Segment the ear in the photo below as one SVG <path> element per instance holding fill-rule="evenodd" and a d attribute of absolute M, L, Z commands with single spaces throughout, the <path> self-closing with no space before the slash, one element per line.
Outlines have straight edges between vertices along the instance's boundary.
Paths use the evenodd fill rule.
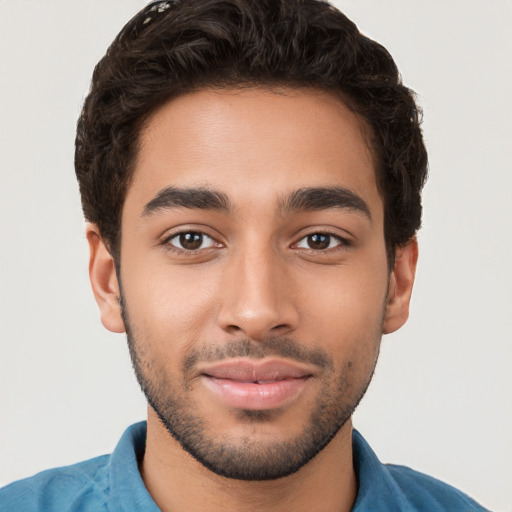
<path fill-rule="evenodd" d="M 396 249 L 394 268 L 390 275 L 388 294 L 383 326 L 383 334 L 388 334 L 394 332 L 404 325 L 408 318 L 411 295 L 414 282 L 418 256 L 418 247 L 417 240 L 414 238 L 406 244 Z"/>
<path fill-rule="evenodd" d="M 95 298 L 99 307 L 102 324 L 109 330 L 116 333 L 120 333 L 125 332 L 124 322 L 123 322 L 119 300 L 120 296 L 118 279 L 116 273 L 114 260 L 101 238 L 97 226 L 93 224 L 88 224 L 86 230 L 86 235 L 88 242 L 90 251 L 89 270 L 89 276 Z"/>

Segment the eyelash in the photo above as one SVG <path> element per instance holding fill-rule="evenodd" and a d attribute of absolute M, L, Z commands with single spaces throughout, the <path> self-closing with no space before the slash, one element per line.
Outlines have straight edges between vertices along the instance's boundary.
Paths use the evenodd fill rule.
<path fill-rule="evenodd" d="M 195 255 L 206 250 L 222 246 L 219 242 L 205 232 L 198 230 L 185 230 L 173 234 L 165 238 L 162 243 L 169 251 L 186 256 Z M 350 240 L 337 234 L 327 231 L 314 231 L 303 236 L 295 243 L 291 247 L 295 249 L 305 250 L 311 253 L 330 253 L 350 248 L 353 244 Z M 183 247 L 177 247 L 171 243 L 171 241 L 187 235 L 197 235 L 201 237 L 201 246 L 207 238 L 211 241 L 209 247 L 199 247 L 195 249 L 187 249 Z M 298 247 L 301 242 L 308 243 L 307 238 L 315 236 L 329 237 L 328 245 L 330 245 L 333 239 L 338 243 L 333 247 L 329 247 L 318 249 L 307 247 Z M 183 245 L 183 241 L 179 242 Z"/>
<path fill-rule="evenodd" d="M 337 234 L 327 231 L 314 231 L 316 232 L 309 233 L 302 237 L 298 242 L 294 244 L 295 247 L 316 253 L 329 253 L 349 248 L 353 245 L 350 240 Z M 307 247 L 302 248 L 298 247 L 300 242 L 305 241 L 310 237 L 318 236 L 318 235 L 322 236 L 329 237 L 329 246 L 333 238 L 338 243 L 333 247 L 329 247 L 322 249 L 307 248 Z"/>
<path fill-rule="evenodd" d="M 176 253 L 182 255 L 193 255 L 198 254 L 201 250 L 210 249 L 220 245 L 215 239 L 206 233 L 198 230 L 185 230 L 173 234 L 165 238 L 162 243 L 168 250 Z M 201 244 L 207 239 L 211 241 L 211 245 L 205 248 L 189 249 L 177 247 L 171 243 L 172 240 L 180 238 L 187 235 L 198 235 L 202 238 L 201 240 Z"/>

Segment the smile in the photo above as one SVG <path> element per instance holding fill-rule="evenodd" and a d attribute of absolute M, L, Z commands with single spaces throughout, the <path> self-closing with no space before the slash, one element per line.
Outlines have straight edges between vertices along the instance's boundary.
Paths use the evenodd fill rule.
<path fill-rule="evenodd" d="M 227 405 L 238 409 L 253 410 L 266 410 L 278 408 L 287 405 L 298 397 L 305 388 L 312 373 L 308 368 L 288 362 L 276 360 L 269 360 L 258 362 L 238 359 L 220 363 L 201 370 L 202 383 Z"/>

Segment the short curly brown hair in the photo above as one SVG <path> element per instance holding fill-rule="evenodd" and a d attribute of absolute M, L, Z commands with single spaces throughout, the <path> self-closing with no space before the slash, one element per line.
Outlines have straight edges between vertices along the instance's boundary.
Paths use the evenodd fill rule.
<path fill-rule="evenodd" d="M 421 114 L 411 90 L 404 86 L 394 61 L 385 48 L 361 34 L 354 23 L 327 2 L 319 0 L 168 0 L 150 3 L 127 23 L 94 70 L 91 87 L 78 122 L 76 141 L 75 164 L 85 218 L 96 225 L 115 258 L 119 255 L 121 236 L 120 223 L 123 204 L 133 171 L 141 127 L 151 113 L 169 99 L 206 87 L 273 86 L 311 87 L 340 94 L 351 108 L 364 118 L 371 129 L 371 144 L 377 160 L 376 177 L 383 198 L 385 212 L 384 231 L 389 260 L 393 261 L 395 248 L 408 242 L 421 225 L 421 191 L 427 175 L 427 155 L 421 131 Z"/>

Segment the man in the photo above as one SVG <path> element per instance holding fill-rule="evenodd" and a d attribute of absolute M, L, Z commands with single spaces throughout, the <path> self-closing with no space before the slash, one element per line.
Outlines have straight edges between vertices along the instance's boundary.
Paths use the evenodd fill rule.
<path fill-rule="evenodd" d="M 417 259 L 416 233 L 421 221 L 420 193 L 426 176 L 427 159 L 421 135 L 418 112 L 410 91 L 401 84 L 396 67 L 386 50 L 359 34 L 354 24 L 327 4 L 315 1 L 192 1 L 152 3 L 128 23 L 97 67 L 77 128 L 76 167 L 88 229 L 91 281 L 105 327 L 114 332 L 126 332 L 135 372 L 149 403 L 147 424 L 130 426 L 112 455 L 41 474 L 3 489 L 2 510 L 480 510 L 476 503 L 455 489 L 404 467 L 382 466 L 362 437 L 353 430 L 350 418 L 370 382 L 377 359 L 381 335 L 401 328 L 407 318 Z"/>

